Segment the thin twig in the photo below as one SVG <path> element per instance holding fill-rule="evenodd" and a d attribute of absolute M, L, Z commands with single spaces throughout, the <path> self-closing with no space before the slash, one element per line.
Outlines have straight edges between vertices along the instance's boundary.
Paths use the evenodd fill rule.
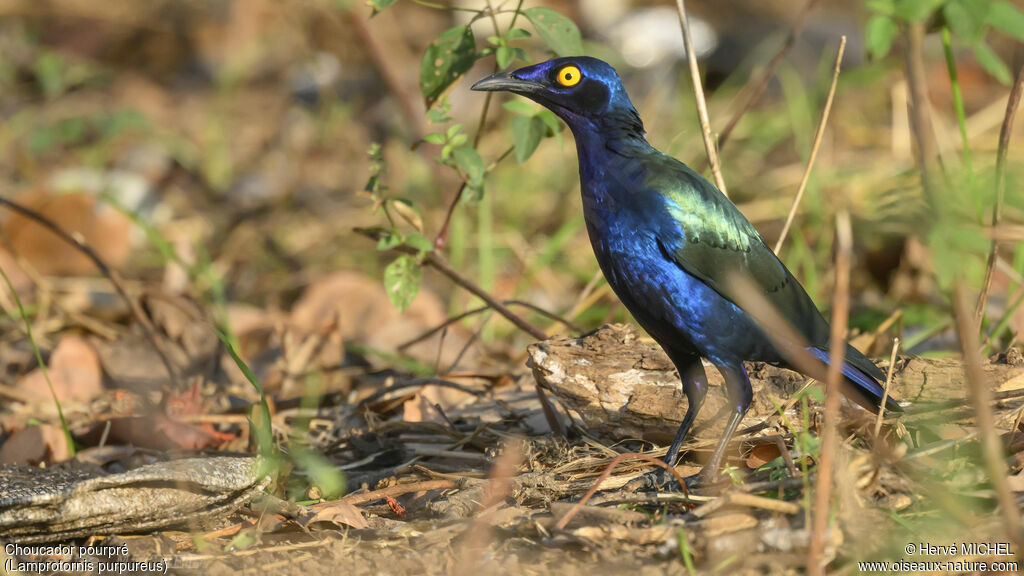
<path fill-rule="evenodd" d="M 469 317 L 491 309 L 490 305 L 484 305 L 461 313 L 451 317 L 446 320 L 441 324 L 398 346 L 397 350 L 401 351 L 420 342 L 429 338 L 435 334 L 456 323 Z M 532 310 L 550 319 L 558 322 L 564 325 L 574 332 L 578 333 L 582 332 L 582 328 L 571 321 L 565 318 L 531 303 L 519 300 L 504 300 L 501 302 L 507 306 L 521 306 Z"/>
<path fill-rule="evenodd" d="M 712 134 L 699 68 L 690 33 L 688 20 L 685 9 L 684 0 L 676 0 L 682 34 L 687 56 L 696 103 L 705 147 L 715 183 L 719 189 L 724 195 L 728 196 L 720 165 L 718 154 Z"/>
<path fill-rule="evenodd" d="M 133 316 L 142 328 L 145 335 L 160 358 L 175 388 L 180 388 L 180 378 L 177 370 L 170 361 L 161 343 L 156 336 L 155 329 L 136 299 L 129 296 L 125 289 L 119 273 L 108 266 L 95 250 L 88 244 L 80 234 L 67 232 L 47 217 L 4 196 L 0 196 L 0 203 L 41 225 L 64 241 L 84 254 L 111 283 L 120 296 L 128 305 Z"/>
<path fill-rule="evenodd" d="M 757 83 L 748 91 L 748 95 L 743 104 L 734 114 L 718 136 L 718 147 L 719 151 L 724 147 L 734 129 L 740 120 L 761 98 L 765 92 L 779 65 L 795 44 L 805 25 L 809 14 L 819 0 L 808 0 L 799 14 L 783 44 L 764 70 Z"/>
<path fill-rule="evenodd" d="M 638 453 L 623 453 L 615 457 L 607 466 L 588 491 L 574 507 L 555 524 L 554 530 L 559 531 L 563 529 L 595 493 L 604 481 L 621 461 L 627 458 L 636 458 L 656 465 L 670 472 L 679 483 L 683 490 L 687 492 L 685 481 L 674 468 L 663 461 L 650 455 Z"/>
<path fill-rule="evenodd" d="M 1010 539 L 1015 543 L 1013 547 L 1019 559 L 1024 553 L 1024 536 L 1021 532 L 1021 514 L 1008 482 L 1008 471 L 1005 463 L 1003 447 L 994 424 L 995 419 L 991 404 L 991 392 L 987 385 L 983 374 L 978 333 L 972 320 L 966 291 L 961 281 L 957 281 L 953 294 L 955 313 L 968 384 L 968 394 L 974 406 L 976 421 L 981 437 L 983 456 L 991 483 L 1000 506 L 1004 524 Z"/>
<path fill-rule="evenodd" d="M 341 499 L 350 504 L 358 504 L 400 495 L 412 492 L 417 492 L 433 490 L 459 488 L 461 483 L 451 480 L 440 479 L 438 480 L 429 480 L 406 484 L 399 484 L 382 489 L 363 493 L 353 494 Z M 317 509 L 331 505 L 333 502 L 326 502 L 322 504 L 315 504 L 308 507 L 312 509 Z"/>
<path fill-rule="evenodd" d="M 812 575 L 824 575 L 824 547 L 831 507 L 832 488 L 834 483 L 833 468 L 839 441 L 837 423 L 839 418 L 842 370 L 846 347 L 845 335 L 848 323 L 850 264 L 852 248 L 852 234 L 849 213 L 844 210 L 837 213 L 836 222 L 835 290 L 832 307 L 831 330 L 829 345 L 830 351 L 821 450 L 816 481 L 811 542 L 808 557 L 807 572 Z"/>
<path fill-rule="evenodd" d="M 900 342 L 900 338 L 894 338 L 887 375 L 884 385 L 882 398 L 876 419 L 874 431 L 874 436 L 876 440 L 880 432 L 885 412 L 886 403 L 889 395 L 889 390 L 894 372 Z"/>
<path fill-rule="evenodd" d="M 500 301 L 496 299 L 471 280 L 453 269 L 437 252 L 429 252 L 424 258 L 423 263 L 437 270 L 458 285 L 482 300 L 490 307 L 517 327 L 538 340 L 543 340 L 547 338 L 546 332 L 530 323 L 526 320 L 512 311 Z M 371 229 L 355 228 L 355 232 L 374 240 L 379 240 L 377 232 Z M 418 255 L 419 251 L 407 246 L 398 246 L 395 250 L 412 255 Z"/>
<path fill-rule="evenodd" d="M 1015 115 L 1024 90 L 1024 60 L 1018 66 L 1013 87 L 1009 96 L 1000 133 L 996 164 L 996 200 L 993 207 L 992 222 L 993 229 L 999 224 L 1005 191 L 1005 181 L 1006 161 Z M 990 245 L 984 282 L 975 307 L 975 321 L 979 329 L 982 321 L 998 255 L 999 242 L 994 237 Z"/>
<path fill-rule="evenodd" d="M 808 183 L 812 169 L 818 153 L 833 102 L 846 43 L 846 35 L 841 38 L 835 62 L 831 83 L 825 104 L 815 135 L 809 158 L 795 197 L 793 201 L 782 230 L 773 251 L 778 254 L 787 236 Z"/>

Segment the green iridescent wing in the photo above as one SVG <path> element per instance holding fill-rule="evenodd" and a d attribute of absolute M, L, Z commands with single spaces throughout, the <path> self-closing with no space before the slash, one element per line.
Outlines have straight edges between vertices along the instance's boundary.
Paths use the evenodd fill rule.
<path fill-rule="evenodd" d="M 828 338 L 828 326 L 807 294 L 736 206 L 708 181 L 685 165 L 670 157 L 660 154 L 648 159 L 647 184 L 664 197 L 667 210 L 683 232 L 681 236 L 662 231 L 658 239 L 667 256 L 688 273 L 698 278 L 724 297 L 735 303 L 730 282 L 731 275 L 737 271 L 744 273 L 763 290 L 764 297 L 814 345 L 825 344 Z"/>

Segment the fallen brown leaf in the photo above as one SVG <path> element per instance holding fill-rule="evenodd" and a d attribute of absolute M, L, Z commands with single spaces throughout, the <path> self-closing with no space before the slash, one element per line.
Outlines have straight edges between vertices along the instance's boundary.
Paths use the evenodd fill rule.
<path fill-rule="evenodd" d="M 0 464 L 19 464 L 38 465 L 43 463 L 50 464 L 66 460 L 70 457 L 63 430 L 59 427 L 46 424 L 25 428 L 13 434 L 0 448 Z"/>
<path fill-rule="evenodd" d="M 305 522 L 306 526 L 316 522 L 329 522 L 340 525 L 347 525 L 357 529 L 364 529 L 369 526 L 361 511 L 355 506 L 344 500 L 336 500 L 320 504 L 319 503 L 316 514 Z"/>

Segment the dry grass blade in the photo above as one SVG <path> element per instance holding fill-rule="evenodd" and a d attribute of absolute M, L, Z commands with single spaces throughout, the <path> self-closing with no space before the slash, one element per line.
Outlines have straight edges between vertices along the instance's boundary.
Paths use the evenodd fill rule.
<path fill-rule="evenodd" d="M 824 574 L 824 545 L 831 508 L 830 504 L 834 482 L 832 472 L 839 441 L 837 427 L 840 405 L 841 370 L 844 359 L 846 346 L 845 337 L 848 322 L 850 267 L 853 240 L 849 214 L 842 210 L 836 217 L 836 233 L 835 292 L 832 305 L 831 330 L 829 346 L 830 352 L 826 393 L 822 441 L 815 492 L 811 543 L 807 563 L 807 573 L 814 575 Z"/>
<path fill-rule="evenodd" d="M 489 475 L 486 491 L 478 513 L 474 518 L 466 539 L 462 543 L 462 559 L 456 572 L 458 574 L 474 574 L 479 568 L 481 551 L 484 550 L 493 533 L 489 519 L 493 510 L 505 500 L 512 491 L 514 480 L 523 461 L 524 456 L 521 442 L 514 441 L 506 444 L 502 453 L 498 458 Z"/>
<path fill-rule="evenodd" d="M 823 364 L 806 350 L 807 342 L 764 296 L 763 291 L 746 273 L 735 271 L 729 275 L 729 284 L 733 289 L 729 296 L 745 311 L 751 314 L 760 326 L 771 326 L 772 330 L 765 330 L 765 334 L 797 371 L 820 381 L 825 381 L 827 377 Z"/>
<path fill-rule="evenodd" d="M 704 143 L 715 183 L 721 192 L 728 196 L 715 143 L 712 136 L 705 97 L 700 76 L 700 72 L 690 33 L 688 20 L 685 8 L 684 0 L 676 0 L 680 23 L 687 56 Z"/>
<path fill-rule="evenodd" d="M 1004 457 L 1004 449 L 994 424 L 995 419 L 991 404 L 991 393 L 983 377 L 978 333 L 973 322 L 965 288 L 961 281 L 955 285 L 953 297 L 957 327 L 964 359 L 969 396 L 973 404 L 982 444 L 983 456 L 991 483 L 1000 507 L 1004 525 L 1009 537 L 1014 543 L 1013 547 L 1019 560 L 1024 554 L 1024 536 L 1021 532 L 1021 519 L 1020 510 L 1008 482 L 1008 472 Z"/>
<path fill-rule="evenodd" d="M 574 507 L 557 522 L 553 528 L 557 531 L 563 529 L 596 492 L 603 482 L 608 477 L 618 464 L 627 458 L 636 458 L 648 462 L 664 469 L 670 472 L 685 492 L 687 491 L 685 482 L 675 469 L 661 460 L 645 454 L 635 453 L 624 453 L 615 457 L 608 465 L 580 501 L 576 503 Z"/>
<path fill-rule="evenodd" d="M 894 340 L 886 379 L 883 390 L 883 395 L 876 419 L 874 431 L 874 437 L 877 438 L 880 432 L 882 423 L 884 418 L 886 404 L 889 394 L 889 388 L 891 384 L 900 343 L 900 340 L 897 336 Z"/>
<path fill-rule="evenodd" d="M 846 36 L 842 36 L 840 42 L 835 62 L 831 83 L 821 118 L 817 127 L 810 155 L 795 197 L 793 201 L 782 230 L 774 247 L 773 251 L 778 254 L 788 234 L 805 190 L 818 153 L 831 110 L 846 44 Z"/>
<path fill-rule="evenodd" d="M 1024 90 L 1024 63 L 1020 63 L 1016 72 L 1014 84 L 1006 104 L 1006 110 L 1000 132 L 996 164 L 996 199 L 993 210 L 991 227 L 996 228 L 1000 221 L 1005 190 L 1006 159 L 1015 116 Z M 999 243 L 994 237 L 991 242 L 983 285 L 975 306 L 975 321 L 979 329 L 982 321 L 997 259 Z"/>

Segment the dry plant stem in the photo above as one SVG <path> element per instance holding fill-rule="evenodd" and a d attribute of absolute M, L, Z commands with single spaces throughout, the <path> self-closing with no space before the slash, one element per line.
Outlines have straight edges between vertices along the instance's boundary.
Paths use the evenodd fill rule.
<path fill-rule="evenodd" d="M 796 212 L 806 188 L 815 161 L 819 150 L 834 98 L 839 74 L 846 44 L 846 35 L 841 37 L 834 67 L 831 83 L 821 118 L 817 127 L 812 147 L 808 161 L 796 194 L 779 237 L 774 247 L 774 252 L 778 254 L 787 236 L 795 217 Z"/>
<path fill-rule="evenodd" d="M 764 70 L 757 83 L 748 91 L 749 95 L 742 105 L 730 119 L 726 126 L 720 133 L 718 139 L 718 147 L 719 151 L 724 147 L 730 135 L 740 120 L 762 97 L 775 73 L 778 66 L 795 44 L 805 25 L 809 13 L 820 0 L 808 0 L 799 14 L 783 44 Z"/>
<path fill-rule="evenodd" d="M 938 155 L 934 130 L 932 125 L 926 75 L 923 57 L 923 47 L 925 31 L 923 22 L 914 22 L 907 25 L 906 35 L 905 64 L 910 98 L 909 98 L 911 125 L 916 143 L 916 158 L 926 197 L 932 203 L 936 202 L 935 193 L 936 184 L 932 167 L 933 160 L 937 160 L 941 165 L 941 159 Z"/>
<path fill-rule="evenodd" d="M 133 316 L 142 328 L 145 335 L 160 358 L 174 387 L 180 388 L 181 380 L 177 370 L 170 361 L 162 344 L 156 336 L 155 329 L 136 299 L 129 296 L 124 288 L 122 279 L 117 271 L 109 267 L 93 248 L 79 235 L 70 233 L 64 230 L 48 218 L 4 196 L 0 196 L 0 203 L 34 221 L 77 249 L 90 259 L 97 268 L 111 283 L 122 299 L 128 304 Z"/>
<path fill-rule="evenodd" d="M 458 285 L 482 300 L 491 308 L 508 320 L 514 325 L 538 340 L 543 340 L 547 338 L 546 332 L 517 315 L 471 280 L 454 270 L 441 255 L 436 252 L 431 252 L 425 255 L 423 262 L 437 270 Z M 558 417 L 555 410 L 543 389 L 536 385 L 535 389 L 547 422 L 552 431 L 561 437 L 565 437 L 566 431 Z M 413 255 L 419 255 L 418 251 L 406 246 L 400 246 L 396 250 Z M 358 228 L 354 231 L 376 240 L 375 235 L 371 232 Z"/>
<path fill-rule="evenodd" d="M 1024 554 L 1024 535 L 1021 531 L 1021 515 L 1013 493 L 1008 483 L 1008 471 L 1004 458 L 1004 449 L 994 424 L 995 418 L 991 405 L 991 392 L 983 376 L 978 333 L 972 320 L 967 294 L 962 281 L 958 281 L 955 286 L 953 295 L 958 334 L 964 359 L 966 375 L 968 383 L 968 395 L 973 404 L 982 444 L 983 457 L 986 465 L 990 481 L 996 494 L 1007 533 L 1013 542 L 1018 559 Z"/>
<path fill-rule="evenodd" d="M 381 499 L 402 495 L 407 493 L 434 490 L 449 489 L 459 488 L 461 483 L 451 480 L 441 479 L 439 480 L 429 480 L 405 484 L 399 484 L 378 490 L 346 496 L 342 500 L 351 504 L 359 504 Z M 308 508 L 316 509 L 330 505 L 331 501 L 320 504 L 314 504 Z"/>
<path fill-rule="evenodd" d="M 406 88 L 399 75 L 389 63 L 388 59 L 370 32 L 362 16 L 353 10 L 345 12 L 346 21 L 355 32 L 374 65 L 383 78 L 390 92 L 394 95 L 400 106 L 406 122 L 412 129 L 414 140 L 422 138 L 426 130 L 421 111 L 415 97 Z"/>
<path fill-rule="evenodd" d="M 450 279 L 456 284 L 482 300 L 499 314 L 508 320 L 514 325 L 536 339 L 541 340 L 546 338 L 546 332 L 535 326 L 516 314 L 500 301 L 496 299 L 471 280 L 453 269 L 442 256 L 434 251 L 425 255 L 423 263 L 433 268 Z M 356 228 L 354 231 L 374 240 L 378 239 L 377 235 L 371 230 Z M 419 251 L 406 246 L 401 246 L 394 249 L 400 252 L 414 256 L 418 255 Z"/>
<path fill-rule="evenodd" d="M 676 0 L 682 34 L 687 55 L 699 118 L 702 130 L 703 139 L 715 184 L 724 195 L 728 196 L 721 170 L 718 154 L 712 134 L 698 65 L 690 33 L 685 7 L 684 0 Z"/>
<path fill-rule="evenodd" d="M 468 184 L 464 180 L 461 184 L 448 208 L 441 228 L 435 240 L 435 248 L 441 249 L 445 246 L 450 224 L 455 208 L 461 199 Z M 494 92 L 487 92 L 473 141 L 473 148 L 478 149 L 483 133 Z M 513 30 L 524 0 L 519 0 L 507 30 Z M 498 26 L 494 11 L 488 1 L 488 12 L 494 26 L 495 35 L 499 35 Z M 500 162 L 513 151 L 515 147 L 510 147 L 493 164 L 495 165 Z M 497 73 L 500 69 L 496 59 L 492 72 Z M 488 166 L 487 170 L 492 169 Z"/>
<path fill-rule="evenodd" d="M 593 496 L 604 481 L 621 461 L 627 458 L 636 458 L 656 465 L 670 472 L 682 488 L 688 497 L 686 485 L 684 480 L 675 469 L 667 464 L 663 461 L 647 454 L 635 453 L 623 453 L 615 457 L 596 480 L 588 491 L 574 507 L 554 525 L 554 531 L 562 531 L 565 527 L 578 512 Z"/>
<path fill-rule="evenodd" d="M 897 336 L 894 340 L 886 379 L 883 390 L 883 395 L 876 419 L 874 431 L 874 437 L 877 439 L 879 435 L 885 412 L 885 408 L 894 371 L 898 351 L 900 343 L 900 340 Z"/>
<path fill-rule="evenodd" d="M 831 329 L 829 346 L 830 351 L 823 426 L 823 437 L 816 481 L 811 542 L 808 557 L 807 572 L 811 575 L 824 575 L 824 546 L 831 506 L 833 479 L 833 468 L 839 441 L 837 426 L 840 408 L 841 368 L 844 360 L 846 344 L 845 337 L 848 321 L 850 264 L 852 248 L 852 234 L 849 213 L 841 210 L 836 218 L 836 238 L 835 291 L 832 308 Z"/>
<path fill-rule="evenodd" d="M 996 164 L 996 198 L 993 210 L 991 227 L 995 228 L 999 224 L 1005 191 L 1005 178 L 1006 160 L 1016 112 L 1024 90 L 1024 61 L 1018 65 L 1013 86 L 1007 102 L 1006 110 L 1000 133 Z M 981 325 L 994 272 L 998 257 L 998 242 L 994 237 L 991 242 L 983 285 L 975 306 L 975 322 L 979 329 Z"/>
<path fill-rule="evenodd" d="M 441 324 L 398 346 L 397 349 L 401 351 L 420 342 L 427 339 L 448 327 L 470 316 L 484 312 L 492 308 L 488 305 L 484 305 L 461 313 L 451 317 L 446 320 Z M 501 302 L 507 306 L 515 305 L 524 307 L 534 311 L 550 319 L 558 322 L 564 325 L 576 333 L 580 333 L 584 330 L 570 320 L 530 303 L 519 300 L 505 300 Z"/>

